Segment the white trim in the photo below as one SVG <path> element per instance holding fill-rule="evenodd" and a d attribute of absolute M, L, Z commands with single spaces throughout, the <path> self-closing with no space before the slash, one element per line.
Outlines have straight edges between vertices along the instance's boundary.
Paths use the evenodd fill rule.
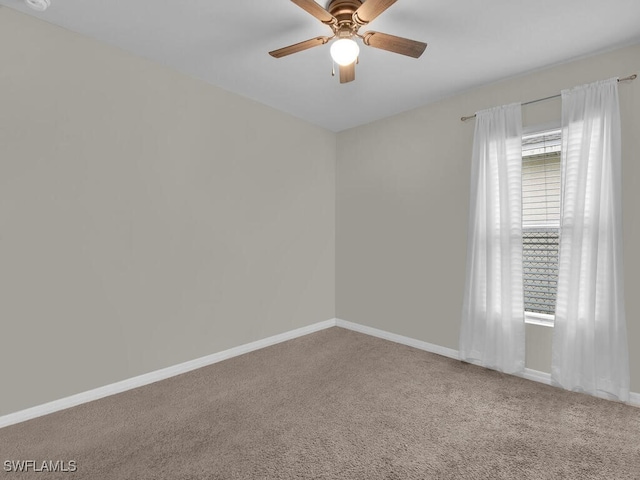
<path fill-rule="evenodd" d="M 423 350 L 432 353 L 459 360 L 459 351 L 454 349 L 440 346 L 411 338 L 370 327 L 339 319 L 336 319 L 336 326 L 366 334 Z M 526 367 L 523 373 L 515 375 L 529 380 L 548 385 L 552 385 L 550 373 L 534 370 Z M 640 407 L 640 393 L 630 392 L 628 404 L 633 406 Z M 597 396 L 600 398 L 610 399 L 609 397 L 601 396 Z"/>
<path fill-rule="evenodd" d="M 524 373 L 516 375 L 523 378 L 559 388 L 561 388 L 553 384 L 551 380 L 551 375 L 548 373 L 526 368 Z M 628 402 L 621 402 L 636 407 L 640 407 L 640 393 L 630 392 Z M 616 397 L 603 392 L 593 395 L 593 396 L 604 399 L 614 401 L 618 401 Z"/>
<path fill-rule="evenodd" d="M 554 328 L 555 315 L 551 315 L 525 311 L 525 323 L 549 327 Z"/>
<path fill-rule="evenodd" d="M 540 383 L 546 384 L 547 385 L 551 385 L 551 377 L 549 373 L 543 372 L 528 368 L 525 368 L 525 370 L 522 374 L 518 374 L 517 376 L 533 381 Z"/>
<path fill-rule="evenodd" d="M 85 403 L 139 387 L 162 380 L 250 352 L 325 329 L 336 326 L 355 331 L 454 359 L 459 360 L 459 354 L 458 350 L 440 346 L 382 330 L 343 320 L 334 318 L 246 344 L 193 360 L 91 390 L 6 415 L 0 417 L 0 428 L 19 423 Z M 520 376 L 526 379 L 550 385 L 551 381 L 550 374 L 527 368 Z M 628 404 L 640 407 L 640 393 L 631 392 Z"/>
<path fill-rule="evenodd" d="M 203 357 L 141 375 L 64 398 L 6 415 L 0 417 L 0 428 L 15 424 L 72 407 L 159 381 L 247 353 L 325 329 L 336 326 L 336 319 L 331 319 L 269 337 Z"/>
<path fill-rule="evenodd" d="M 339 319 L 336 319 L 336 325 L 340 327 L 369 335 L 416 348 L 433 353 L 458 360 L 459 358 L 459 351 L 422 341 L 370 327 Z"/>

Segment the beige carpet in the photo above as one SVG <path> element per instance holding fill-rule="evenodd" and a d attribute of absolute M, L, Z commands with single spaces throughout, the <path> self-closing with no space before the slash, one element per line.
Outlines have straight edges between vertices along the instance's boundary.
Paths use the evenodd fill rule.
<path fill-rule="evenodd" d="M 332 328 L 207 367 L 184 375 L 0 430 L 0 479 L 184 479 L 613 479 L 640 478 L 640 409 L 556 389 L 342 329 Z M 6 473 L 3 468 L 5 460 L 76 460 L 76 473 Z"/>

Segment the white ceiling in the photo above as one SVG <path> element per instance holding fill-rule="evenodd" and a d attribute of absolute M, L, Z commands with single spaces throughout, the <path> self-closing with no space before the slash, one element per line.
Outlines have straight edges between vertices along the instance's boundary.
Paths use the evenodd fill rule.
<path fill-rule="evenodd" d="M 334 131 L 339 131 L 423 105 L 464 90 L 536 69 L 624 45 L 640 43 L 640 0 L 400 0 L 360 32 L 375 30 L 423 41 L 429 44 L 421 59 L 415 59 L 362 46 L 355 82 L 341 85 L 337 77 L 332 77 L 329 44 L 280 59 L 271 58 L 266 52 L 330 32 L 330 29 L 288 0 L 52 0 L 50 9 L 42 13 L 31 10 L 20 0 L 0 0 L 1 4 L 137 54 Z"/>

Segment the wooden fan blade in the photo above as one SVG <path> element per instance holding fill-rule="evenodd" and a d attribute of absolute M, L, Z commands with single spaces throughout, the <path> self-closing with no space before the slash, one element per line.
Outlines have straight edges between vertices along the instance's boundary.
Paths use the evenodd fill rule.
<path fill-rule="evenodd" d="M 306 11 L 319 20 L 323 23 L 328 24 L 332 24 L 337 23 L 337 20 L 328 12 L 317 3 L 313 0 L 290 0 L 294 3 Z"/>
<path fill-rule="evenodd" d="M 356 11 L 354 14 L 354 20 L 361 25 L 365 25 L 372 21 L 397 1 L 398 0 L 366 0 Z"/>
<path fill-rule="evenodd" d="M 340 76 L 340 83 L 347 83 L 355 80 L 355 69 L 356 61 L 346 66 L 339 66 Z"/>
<path fill-rule="evenodd" d="M 408 56 L 415 58 L 419 58 L 427 47 L 426 43 L 395 36 L 378 32 L 371 31 L 365 33 L 363 37 L 363 44 L 376 48 Z"/>
<path fill-rule="evenodd" d="M 329 41 L 330 37 L 317 37 L 302 42 L 269 52 L 270 55 L 276 58 L 279 58 L 295 53 L 317 46 L 325 44 Z"/>

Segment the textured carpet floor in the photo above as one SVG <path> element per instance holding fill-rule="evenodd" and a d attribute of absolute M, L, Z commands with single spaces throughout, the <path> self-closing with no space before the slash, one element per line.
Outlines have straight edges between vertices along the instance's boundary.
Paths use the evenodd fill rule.
<path fill-rule="evenodd" d="M 0 460 L 76 460 L 76 473 L 6 473 L 0 464 L 0 479 L 184 479 L 613 479 L 640 478 L 640 409 L 557 389 L 342 329 L 332 328 L 157 383 L 0 430 Z"/>

